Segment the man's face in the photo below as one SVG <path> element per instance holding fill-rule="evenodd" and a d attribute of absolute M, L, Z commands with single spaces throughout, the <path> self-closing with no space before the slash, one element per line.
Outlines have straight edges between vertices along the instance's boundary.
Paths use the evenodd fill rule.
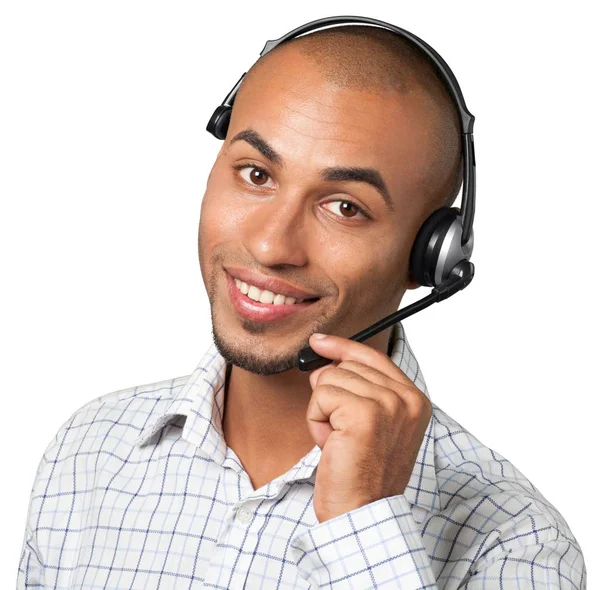
<path fill-rule="evenodd" d="M 210 302 L 214 341 L 228 362 L 263 376 L 297 367 L 297 354 L 314 331 L 349 337 L 396 310 L 406 289 L 416 287 L 408 275 L 409 254 L 417 232 L 427 213 L 424 201 L 430 162 L 435 149 L 432 139 L 432 107 L 423 94 L 372 93 L 331 87 L 305 58 L 290 50 L 272 56 L 271 67 L 256 70 L 254 79 L 237 96 L 226 138 L 211 170 L 202 203 L 198 240 L 200 268 Z M 227 268 L 247 268 L 261 275 L 282 279 L 320 298 L 285 318 L 266 322 L 246 318 L 236 310 L 231 298 Z M 365 182 L 321 180 L 321 170 L 331 167 L 376 168 L 388 188 L 393 211 L 375 187 Z M 236 134 L 251 127 L 281 156 L 282 165 L 276 165 L 246 140 L 229 143 Z"/>

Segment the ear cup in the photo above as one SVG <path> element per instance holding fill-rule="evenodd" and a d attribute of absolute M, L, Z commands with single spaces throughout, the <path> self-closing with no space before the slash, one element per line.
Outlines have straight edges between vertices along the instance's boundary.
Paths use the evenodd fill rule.
<path fill-rule="evenodd" d="M 207 125 L 206 130 L 222 141 L 226 138 L 228 128 L 232 110 L 231 106 L 221 105 L 216 108 Z"/>
<path fill-rule="evenodd" d="M 461 259 L 465 258 L 461 247 L 457 257 L 456 246 L 456 235 L 458 230 L 458 243 L 460 247 L 460 234 L 462 230 L 459 208 L 453 207 L 443 207 L 433 212 L 422 225 L 414 242 L 410 257 L 410 272 L 413 278 L 422 286 L 437 286 L 446 279 L 453 266 Z"/>

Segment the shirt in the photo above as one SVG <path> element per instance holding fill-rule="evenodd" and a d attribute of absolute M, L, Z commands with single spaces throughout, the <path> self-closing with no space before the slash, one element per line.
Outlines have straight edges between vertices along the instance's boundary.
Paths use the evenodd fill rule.
<path fill-rule="evenodd" d="M 311 505 L 321 449 L 317 445 L 288 471 L 255 491 L 239 458 L 226 444 L 222 429 L 227 364 L 213 343 L 192 374 L 108 393 L 83 405 L 62 425 L 42 456 L 32 487 L 18 572 L 17 588 L 90 589 L 300 589 L 305 588 L 352 589 L 379 588 L 469 590 L 586 589 L 587 572 L 581 549 L 561 514 L 507 459 L 481 442 L 432 402 L 433 411 L 405 493 L 386 497 L 319 524 Z M 394 326 L 391 360 L 432 400 L 401 323 Z"/>

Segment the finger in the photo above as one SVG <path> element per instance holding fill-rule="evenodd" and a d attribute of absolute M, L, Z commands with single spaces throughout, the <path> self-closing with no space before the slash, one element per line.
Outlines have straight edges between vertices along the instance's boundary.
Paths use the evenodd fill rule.
<path fill-rule="evenodd" d="M 412 410 L 416 413 L 420 412 L 422 406 L 430 403 L 426 395 L 409 380 L 408 384 L 400 383 L 377 370 L 356 361 L 343 361 L 337 364 L 337 371 L 319 374 L 312 389 L 323 383 L 339 385 L 357 394 L 377 399 L 383 406 L 391 411 L 397 411 L 401 409 L 394 400 L 389 399 L 389 395 L 394 395 L 402 401 L 402 408 Z M 349 373 L 353 373 L 357 378 L 365 381 L 362 386 L 355 384 Z M 369 393 L 369 388 L 373 390 Z"/>
<path fill-rule="evenodd" d="M 309 339 L 309 345 L 320 355 L 326 358 L 338 361 L 343 361 L 352 360 L 374 368 L 399 383 L 412 386 L 414 385 L 412 381 L 406 375 L 386 354 L 364 343 L 357 342 L 349 339 L 334 335 L 326 335 L 325 338 L 319 339 L 313 334 Z"/>
<path fill-rule="evenodd" d="M 317 383 L 317 387 L 328 385 L 335 386 L 346 390 L 356 395 L 373 399 L 387 409 L 391 406 L 396 407 L 398 403 L 398 397 L 402 402 L 402 399 L 396 392 L 374 382 L 357 373 L 343 369 L 339 367 L 334 370 L 327 371 L 320 376 Z"/>
<path fill-rule="evenodd" d="M 330 363 L 311 372 L 309 376 L 309 380 L 312 388 L 314 390 L 317 384 L 319 377 L 324 371 L 328 369 L 335 368 L 339 363 Z"/>
<path fill-rule="evenodd" d="M 347 360 L 337 364 L 337 368 L 352 372 L 375 384 L 388 389 L 394 390 L 398 388 L 399 383 L 380 371 L 374 368 L 359 362 L 351 360 Z"/>
<path fill-rule="evenodd" d="M 368 423 L 366 417 L 380 407 L 376 400 L 360 396 L 334 385 L 327 384 L 319 387 L 315 390 L 308 406 L 306 417 L 308 422 L 329 422 L 334 430 L 355 431 Z M 371 404 L 376 404 L 377 408 L 371 407 Z"/>

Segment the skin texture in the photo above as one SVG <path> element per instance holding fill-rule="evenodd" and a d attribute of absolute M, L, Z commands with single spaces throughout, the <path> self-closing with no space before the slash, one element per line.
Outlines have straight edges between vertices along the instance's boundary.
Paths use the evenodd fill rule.
<path fill-rule="evenodd" d="M 202 204 L 198 238 L 199 265 L 210 302 L 214 341 L 222 355 L 233 364 L 227 383 L 223 428 L 226 441 L 242 461 L 255 489 L 287 471 L 316 445 L 306 417 L 313 390 L 309 375 L 295 368 L 298 350 L 308 345 L 311 334 L 319 332 L 347 338 L 398 309 L 405 290 L 418 287 L 408 274 L 409 254 L 419 227 L 431 212 L 429 170 L 435 160 L 436 147 L 434 122 L 435 103 L 418 87 L 407 94 L 353 90 L 330 84 L 307 58 L 290 46 L 273 55 L 268 66 L 258 69 L 237 95 L 227 135 L 210 172 Z M 317 302 L 288 320 L 267 324 L 253 323 L 238 315 L 228 297 L 224 265 L 244 266 L 260 273 L 284 279 L 322 297 Z M 389 188 L 395 209 L 390 213 L 375 188 L 360 182 L 323 182 L 318 178 L 321 168 L 333 166 L 370 166 L 378 168 Z M 277 167 L 244 140 L 229 146 L 230 138 L 248 126 L 256 130 L 283 156 L 284 167 Z M 363 344 L 386 355 L 391 328 L 387 329 Z M 236 171 L 231 166 L 248 161 L 267 170 L 262 176 L 251 167 Z M 366 210 L 370 220 L 344 203 L 346 198 Z"/>

